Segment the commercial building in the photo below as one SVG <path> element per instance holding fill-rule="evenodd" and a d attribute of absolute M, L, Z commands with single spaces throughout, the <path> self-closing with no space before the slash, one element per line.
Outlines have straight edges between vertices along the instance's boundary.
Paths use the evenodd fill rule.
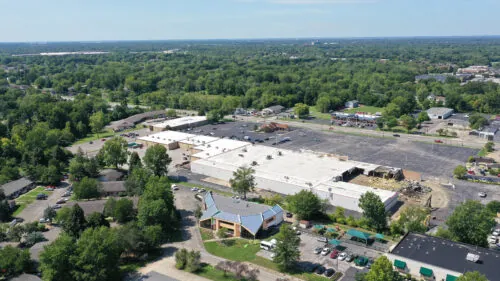
<path fill-rule="evenodd" d="M 434 107 L 427 110 L 427 113 L 430 119 L 445 119 L 449 117 L 453 114 L 454 110 L 449 108 L 441 107 Z"/>
<path fill-rule="evenodd" d="M 186 129 L 204 125 L 208 123 L 207 116 L 185 116 L 187 117 L 182 117 L 159 122 L 149 122 L 146 124 L 149 128 L 150 131 L 155 132 L 159 132 L 168 130 L 172 130 L 174 131 Z"/>
<path fill-rule="evenodd" d="M 159 144 L 163 145 L 170 150 L 179 148 L 179 141 L 194 137 L 194 135 L 186 133 L 174 131 L 165 131 L 138 138 L 135 142 L 144 144 L 147 147 L 152 145 Z"/>
<path fill-rule="evenodd" d="M 428 280 L 440 280 L 453 281 L 464 273 L 472 271 L 477 271 L 485 275 L 489 281 L 500 281 L 499 267 L 500 261 L 500 252 L 467 244 L 461 243 L 423 234 L 412 233 L 408 233 L 387 255 L 392 262 L 395 268 L 403 274 L 408 274 Z"/>
<path fill-rule="evenodd" d="M 200 135 L 193 135 L 185 139 L 179 141 L 179 147 L 185 149 L 190 149 L 194 147 L 204 145 L 210 143 L 214 141 L 219 140 L 219 138 L 215 137 Z"/>
<path fill-rule="evenodd" d="M 370 176 L 379 176 L 399 178 L 402 174 L 402 169 L 352 161 L 345 161 L 331 155 L 303 151 L 299 152 L 258 145 L 246 145 L 246 146 L 234 149 L 212 156 L 197 159 L 190 164 L 192 172 L 227 181 L 232 177 L 233 172 L 242 166 L 252 167 L 255 171 L 255 181 L 258 188 L 288 195 L 292 195 L 304 189 L 313 191 L 323 198 L 328 199 L 330 204 L 343 207 L 350 210 L 359 211 L 358 202 L 361 195 L 368 191 L 372 191 L 380 196 L 387 209 L 391 208 L 397 201 L 398 194 L 394 192 L 367 187 L 349 183 L 343 181 L 357 174 L 364 174 Z"/>
<path fill-rule="evenodd" d="M 111 122 L 110 125 L 106 126 L 106 127 L 111 129 L 116 132 L 132 128 L 137 124 L 144 121 L 148 119 L 159 118 L 164 117 L 165 115 L 165 111 L 163 110 L 159 110 L 157 111 L 153 111 L 137 114 L 126 118 L 121 120 Z"/>
<path fill-rule="evenodd" d="M 5 195 L 7 199 L 14 199 L 30 190 L 34 187 L 34 183 L 30 180 L 26 178 L 20 178 L 22 179 L 15 180 L 2 185 L 0 188 L 1 189 L 3 190 Z"/>
<path fill-rule="evenodd" d="M 208 143 L 203 144 L 192 148 L 191 151 L 191 160 L 192 162 L 200 159 L 204 159 L 224 153 L 230 151 L 250 145 L 248 142 L 239 141 L 230 139 L 218 139 L 218 140 Z"/>
<path fill-rule="evenodd" d="M 279 225 L 283 220 L 283 210 L 279 205 L 271 206 L 249 202 L 240 199 L 221 196 L 207 191 L 204 197 L 203 204 L 203 214 L 199 221 L 200 227 L 208 228 L 216 231 L 222 228 L 228 229 L 229 235 L 236 237 L 244 237 L 255 238 L 261 230 L 266 230 L 270 227 Z"/>

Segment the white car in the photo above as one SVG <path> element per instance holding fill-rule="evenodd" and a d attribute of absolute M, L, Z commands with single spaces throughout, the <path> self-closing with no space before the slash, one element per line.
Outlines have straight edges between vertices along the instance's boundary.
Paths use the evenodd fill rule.
<path fill-rule="evenodd" d="M 343 252 L 338 256 L 338 260 L 345 260 L 347 256 L 347 253 Z"/>
<path fill-rule="evenodd" d="M 488 195 L 484 192 L 479 192 L 478 195 L 479 197 L 484 198 Z"/>
<path fill-rule="evenodd" d="M 176 184 L 172 184 L 171 189 L 174 190 L 178 190 L 179 189 L 177 185 Z"/>
<path fill-rule="evenodd" d="M 496 244 L 497 242 L 497 238 L 495 237 L 489 237 L 488 239 L 488 243 L 491 244 Z"/>
<path fill-rule="evenodd" d="M 321 255 L 324 256 L 328 255 L 328 254 L 330 251 L 330 249 L 326 247 L 322 249 L 324 250 L 321 251 Z"/>
<path fill-rule="evenodd" d="M 499 232 L 495 230 L 492 234 L 494 236 L 500 236 L 500 232 Z"/>
<path fill-rule="evenodd" d="M 196 192 L 198 191 L 198 188 L 194 187 L 191 189 L 191 191 Z"/>

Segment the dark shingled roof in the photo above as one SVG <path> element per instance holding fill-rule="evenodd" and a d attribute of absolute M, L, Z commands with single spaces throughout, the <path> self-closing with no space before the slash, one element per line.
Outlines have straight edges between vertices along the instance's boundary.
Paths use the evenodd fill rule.
<path fill-rule="evenodd" d="M 109 181 L 107 182 L 102 182 L 102 191 L 106 193 L 125 192 L 126 190 L 124 181 Z"/>
<path fill-rule="evenodd" d="M 486 276 L 489 281 L 495 281 L 500 280 L 500 252 L 463 243 L 456 242 L 423 234 L 408 233 L 391 252 L 393 255 L 439 267 L 461 273 L 472 271 L 478 271 Z M 479 261 L 475 263 L 465 259 L 468 253 L 479 255 Z"/>
<path fill-rule="evenodd" d="M 17 180 L 9 182 L 5 184 L 0 187 L 4 192 L 7 197 L 8 197 L 12 194 L 32 184 L 33 182 L 26 178 L 22 178 Z"/>

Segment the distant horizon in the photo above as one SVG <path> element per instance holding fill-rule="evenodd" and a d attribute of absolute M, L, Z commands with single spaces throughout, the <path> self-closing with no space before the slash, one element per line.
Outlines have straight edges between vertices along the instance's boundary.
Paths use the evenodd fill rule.
<path fill-rule="evenodd" d="M 186 1 L 170 0 L 106 0 L 67 1 L 55 0 L 23 0 L 21 1 L 0 1 L 3 22 L 16 24 L 4 25 L 0 33 L 0 42 L 10 43 L 33 42 L 143 41 L 172 40 L 238 40 L 276 38 L 371 38 L 465 36 L 489 36 L 500 35 L 500 18 L 497 13 L 500 9 L 500 1 L 496 0 L 303 0 L 193 0 Z"/>
<path fill-rule="evenodd" d="M 317 40 L 321 39 L 328 40 L 371 39 L 428 39 L 451 38 L 494 38 L 500 38 L 500 34 L 494 35 L 430 35 L 408 36 L 377 36 L 371 37 L 367 36 L 353 37 L 281 37 L 243 38 L 245 37 L 237 38 L 202 38 L 180 39 L 132 39 L 116 40 L 112 39 L 106 40 L 74 40 L 66 41 L 62 40 L 48 41 L 0 41 L 0 44 L 36 44 L 65 43 L 93 43 L 97 44 L 102 43 L 127 42 L 178 42 L 201 41 L 238 41 L 273 40 Z"/>

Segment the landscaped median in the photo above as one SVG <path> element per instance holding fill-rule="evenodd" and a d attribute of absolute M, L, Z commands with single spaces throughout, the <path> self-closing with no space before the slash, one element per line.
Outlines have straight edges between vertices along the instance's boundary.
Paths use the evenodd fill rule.
<path fill-rule="evenodd" d="M 210 254 L 234 261 L 249 262 L 277 272 L 279 267 L 272 261 L 263 257 L 256 255 L 260 250 L 260 240 L 232 239 L 220 241 L 209 241 L 204 243 L 206 249 Z M 308 281 L 320 281 L 333 280 L 313 273 L 297 272 L 291 272 L 286 274 Z"/>

